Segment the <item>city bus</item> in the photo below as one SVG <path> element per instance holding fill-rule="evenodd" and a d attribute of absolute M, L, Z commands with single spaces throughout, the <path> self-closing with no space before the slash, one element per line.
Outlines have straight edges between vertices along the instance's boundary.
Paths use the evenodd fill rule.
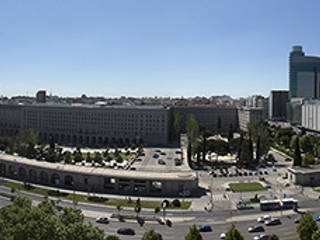
<path fill-rule="evenodd" d="M 281 199 L 265 200 L 261 200 L 260 203 L 260 209 L 263 211 L 269 211 L 285 209 L 296 209 L 298 206 L 298 200 L 291 198 L 284 199 L 280 200 Z"/>

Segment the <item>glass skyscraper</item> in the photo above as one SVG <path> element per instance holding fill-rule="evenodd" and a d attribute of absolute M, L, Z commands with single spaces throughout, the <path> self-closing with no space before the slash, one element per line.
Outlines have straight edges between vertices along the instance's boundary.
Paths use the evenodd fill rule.
<path fill-rule="evenodd" d="M 289 62 L 289 98 L 298 98 L 302 97 L 309 98 L 320 98 L 320 82 L 319 84 L 320 76 L 320 57 L 306 56 L 302 50 L 302 46 L 293 46 L 292 52 L 290 53 Z"/>

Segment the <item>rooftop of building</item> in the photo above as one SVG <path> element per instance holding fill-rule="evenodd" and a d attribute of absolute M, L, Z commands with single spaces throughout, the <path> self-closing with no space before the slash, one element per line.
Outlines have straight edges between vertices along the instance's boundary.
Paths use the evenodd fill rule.
<path fill-rule="evenodd" d="M 163 172 L 141 171 L 117 170 L 99 167 L 77 166 L 68 164 L 56 163 L 52 163 L 23 158 L 23 157 L 16 156 L 0 153 L 0 162 L 2 160 L 8 162 L 26 165 L 36 168 L 41 169 L 41 168 L 53 171 L 62 172 L 73 173 L 77 173 L 85 175 L 90 175 L 103 176 L 117 178 L 135 179 L 152 180 L 196 180 L 196 173 L 190 170 L 186 171 L 172 172 Z"/>
<path fill-rule="evenodd" d="M 35 103 L 29 104 L 25 103 L 9 104 L 1 102 L 0 101 L 0 105 L 20 106 L 23 107 L 25 106 L 30 107 L 42 107 L 63 108 L 79 108 L 100 109 L 136 109 L 151 110 L 168 109 L 168 107 L 161 105 L 113 105 L 93 104 L 86 104 L 76 103 L 72 104 L 62 103 L 49 103 L 51 102 L 45 103 Z"/>
<path fill-rule="evenodd" d="M 312 173 L 320 173 L 320 165 L 311 165 L 313 166 L 301 167 L 296 166 L 288 168 L 289 171 L 295 173 L 305 174 Z"/>

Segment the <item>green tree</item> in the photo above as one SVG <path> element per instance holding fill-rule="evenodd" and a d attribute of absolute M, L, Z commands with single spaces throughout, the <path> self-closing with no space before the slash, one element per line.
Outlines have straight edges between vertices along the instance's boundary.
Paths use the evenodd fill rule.
<path fill-rule="evenodd" d="M 268 240 L 279 240 L 279 237 L 277 235 L 273 234 L 269 236 Z"/>
<path fill-rule="evenodd" d="M 86 162 L 90 163 L 91 161 L 92 163 L 91 154 L 90 152 L 87 152 L 86 161 Z"/>
<path fill-rule="evenodd" d="M 199 125 L 193 114 L 189 114 L 187 117 L 186 124 L 187 135 L 188 139 L 191 143 L 193 145 L 195 144 L 199 136 Z"/>
<path fill-rule="evenodd" d="M 74 156 L 74 161 L 77 162 L 81 162 L 82 160 L 82 154 L 80 152 L 76 152 Z"/>
<path fill-rule="evenodd" d="M 207 130 L 204 126 L 200 126 L 200 140 L 199 144 L 201 149 L 202 155 L 202 161 L 205 162 L 205 157 L 207 153 L 207 139 L 211 134 L 209 133 L 211 132 Z"/>
<path fill-rule="evenodd" d="M 220 115 L 217 119 L 217 128 L 219 134 L 221 132 L 222 124 Z"/>
<path fill-rule="evenodd" d="M 313 147 L 315 143 L 315 137 L 313 135 L 307 134 L 309 135 L 303 135 L 300 139 L 300 146 L 303 152 L 306 153 L 313 153 L 313 148 L 315 147 Z"/>
<path fill-rule="evenodd" d="M 155 215 L 159 213 L 161 209 L 160 210 L 160 206 L 159 208 L 158 206 L 154 208 L 154 211 Z"/>
<path fill-rule="evenodd" d="M 317 231 L 317 224 L 315 220 L 313 219 L 312 215 L 308 214 L 304 214 L 301 218 L 299 223 L 297 227 L 297 231 L 300 240 L 308 240 L 312 239 L 312 237 L 313 233 Z"/>
<path fill-rule="evenodd" d="M 228 140 L 229 144 L 230 142 L 233 138 L 234 132 L 233 125 L 231 124 L 229 125 L 228 134 Z"/>
<path fill-rule="evenodd" d="M 194 225 L 192 226 L 191 226 L 188 233 L 185 237 L 185 240 L 201 240 L 203 239 L 202 236 L 198 230 L 197 230 L 195 225 Z"/>
<path fill-rule="evenodd" d="M 312 235 L 312 240 L 319 240 L 320 238 L 320 228 L 317 228 L 319 229 L 315 231 Z"/>
<path fill-rule="evenodd" d="M 299 138 L 298 135 L 295 141 L 294 156 L 293 166 L 301 166 L 302 164 L 301 154 L 300 149 Z"/>
<path fill-rule="evenodd" d="M 115 235 L 109 235 L 104 239 L 107 240 L 120 240 L 120 238 L 119 238 Z"/>
<path fill-rule="evenodd" d="M 116 207 L 119 215 L 120 215 L 121 210 L 123 209 L 121 204 L 119 202 Z"/>
<path fill-rule="evenodd" d="M 236 229 L 234 225 L 232 225 L 226 233 L 226 235 L 225 240 L 244 240 L 244 238 L 240 232 Z"/>
<path fill-rule="evenodd" d="M 40 240 L 44 239 L 53 240 L 65 240 L 70 239 L 89 240 L 93 239 L 104 240 L 104 235 L 103 231 L 88 224 L 84 223 L 84 218 L 80 211 L 81 210 L 75 210 L 68 208 L 63 208 L 63 212 L 60 214 L 55 209 L 54 202 L 46 200 L 34 207 L 31 204 L 31 200 L 27 198 L 17 196 L 11 205 L 4 206 L 0 210 L 0 239 L 6 240 L 9 239 L 13 240 L 17 239 L 30 240 Z"/>
<path fill-rule="evenodd" d="M 64 153 L 64 159 L 65 163 L 70 164 L 72 159 L 72 155 L 71 152 L 67 151 L 65 152 Z"/>
<path fill-rule="evenodd" d="M 306 166 L 315 164 L 315 159 L 313 155 L 309 153 L 305 155 L 302 160 L 302 166 Z"/>
<path fill-rule="evenodd" d="M 140 211 L 141 213 L 141 201 L 139 197 L 136 201 L 135 207 L 134 210 L 136 213 L 137 215 L 137 219 L 139 216 Z"/>
<path fill-rule="evenodd" d="M 181 112 L 177 111 L 176 110 L 173 114 L 173 140 L 177 140 L 179 138 L 181 130 L 181 124 L 182 116 Z"/>
<path fill-rule="evenodd" d="M 161 234 L 159 234 L 152 229 L 144 233 L 143 238 L 142 236 L 142 240 L 160 240 L 162 239 L 160 235 Z"/>
<path fill-rule="evenodd" d="M 99 152 L 95 152 L 94 162 L 101 164 L 103 159 L 100 153 Z"/>

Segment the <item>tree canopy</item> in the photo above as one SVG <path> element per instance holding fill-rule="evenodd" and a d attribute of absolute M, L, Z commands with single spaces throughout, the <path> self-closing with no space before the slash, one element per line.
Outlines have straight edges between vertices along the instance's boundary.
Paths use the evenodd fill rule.
<path fill-rule="evenodd" d="M 234 225 L 232 225 L 226 233 L 226 235 L 225 240 L 244 240 L 244 238 L 240 232 L 236 229 Z"/>
<path fill-rule="evenodd" d="M 313 233 L 317 231 L 317 224 L 315 220 L 313 219 L 312 215 L 308 214 L 304 214 L 301 218 L 298 226 L 297 227 L 297 231 L 300 240 L 308 240 L 312 239 L 312 237 Z"/>
<path fill-rule="evenodd" d="M 16 196 L 14 199 L 12 204 L 5 206 L 0 209 L 0 240 L 40 240 L 44 239 L 53 240 L 67 240 L 74 239 L 81 240 L 89 240 L 94 239 L 101 240 L 105 240 L 104 232 L 96 227 L 94 227 L 89 223 L 84 223 L 84 218 L 80 210 L 75 210 L 71 208 L 63 208 L 61 213 L 57 211 L 54 202 L 45 200 L 33 208 L 30 199 L 23 197 Z"/>

